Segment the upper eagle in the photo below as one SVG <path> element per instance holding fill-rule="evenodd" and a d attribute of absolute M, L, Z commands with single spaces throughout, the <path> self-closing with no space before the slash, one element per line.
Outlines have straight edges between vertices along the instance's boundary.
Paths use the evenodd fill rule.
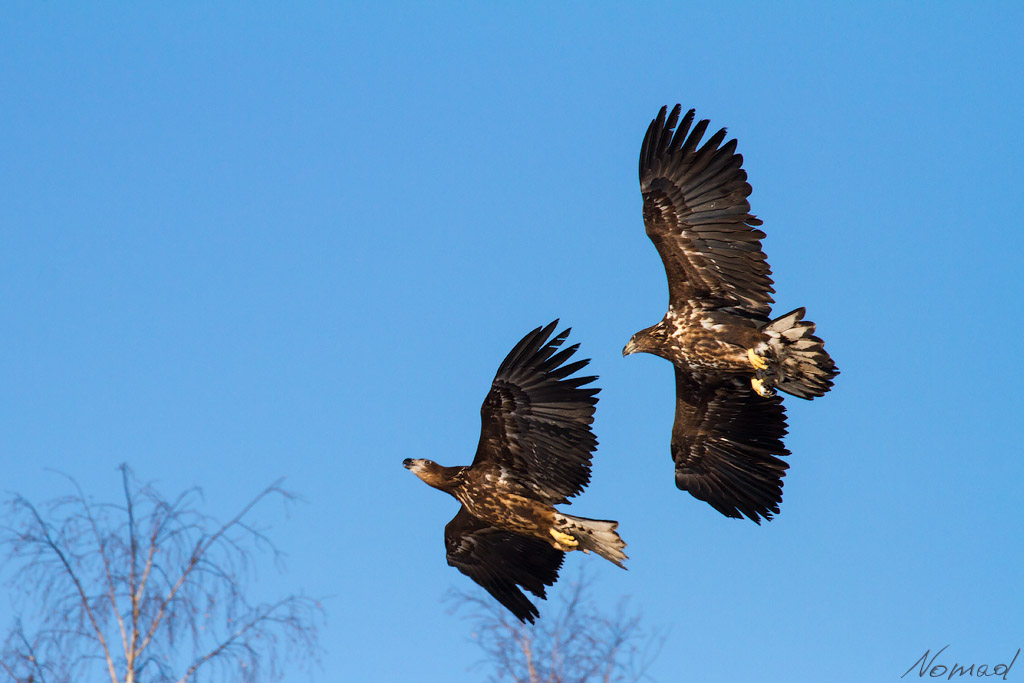
<path fill-rule="evenodd" d="M 640 153 L 639 170 L 645 227 L 664 264 L 669 286 L 669 310 L 660 322 L 633 335 L 622 353 L 647 352 L 666 358 L 675 364 L 677 400 L 671 447 L 677 485 L 731 518 L 745 516 L 758 523 L 778 512 L 782 496 L 782 479 L 788 466 L 780 457 L 790 454 L 781 441 L 786 433 L 785 411 L 776 389 L 808 400 L 827 393 L 838 370 L 800 308 L 771 320 L 772 273 L 761 248 L 761 221 L 751 214 L 747 198 L 751 192 L 735 138 L 725 143 L 725 128 L 700 143 L 710 121 L 695 122 L 692 108 L 680 121 L 680 104 L 669 114 L 664 106 L 648 128 Z"/>
<path fill-rule="evenodd" d="M 533 622 L 540 613 L 519 587 L 544 599 L 546 587 L 555 583 L 566 550 L 593 551 L 621 567 L 625 544 L 616 532 L 617 522 L 576 517 L 559 512 L 553 507 L 580 493 L 589 481 L 592 453 L 598 443 L 591 429 L 599 388 L 585 386 L 597 377 L 571 375 L 589 364 L 589 359 L 566 363 L 579 344 L 558 350 L 570 332 L 569 328 L 552 337 L 558 321 L 532 331 L 517 343 L 501 364 L 481 408 L 482 430 L 476 454 L 471 466 L 443 467 L 426 459 L 405 459 L 403 464 L 426 483 L 448 493 L 463 503 L 459 512 L 444 529 L 448 563 L 477 582 L 520 620 Z"/>

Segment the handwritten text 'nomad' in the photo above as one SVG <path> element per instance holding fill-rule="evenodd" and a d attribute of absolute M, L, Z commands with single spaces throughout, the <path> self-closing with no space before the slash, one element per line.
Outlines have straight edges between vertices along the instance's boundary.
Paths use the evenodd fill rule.
<path fill-rule="evenodd" d="M 919 667 L 918 676 L 922 678 L 927 676 L 934 678 L 947 676 L 947 680 L 952 680 L 956 676 L 973 676 L 977 677 L 1000 676 L 1006 681 L 1010 670 L 1022 650 L 1017 650 L 1009 664 L 995 664 L 990 673 L 988 664 L 975 664 L 963 665 L 955 662 L 951 667 L 944 664 L 935 664 L 935 661 L 943 651 L 947 649 L 949 645 L 940 649 L 929 660 L 930 650 L 926 651 L 900 678 L 903 678 Z"/>

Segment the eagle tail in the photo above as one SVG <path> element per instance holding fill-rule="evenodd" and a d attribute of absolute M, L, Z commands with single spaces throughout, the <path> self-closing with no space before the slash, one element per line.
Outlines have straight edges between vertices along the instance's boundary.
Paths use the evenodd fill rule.
<path fill-rule="evenodd" d="M 802 320 L 806 310 L 801 307 L 773 320 L 763 327 L 762 332 L 767 336 L 767 344 L 775 360 L 763 374 L 771 385 L 789 394 L 809 400 L 824 395 L 833 385 L 832 379 L 840 373 L 835 364 L 824 348 L 824 341 L 815 335 L 815 323 Z"/>
<path fill-rule="evenodd" d="M 555 525 L 557 529 L 572 536 L 578 543 L 576 549 L 593 552 L 601 556 L 624 569 L 623 561 L 629 557 L 622 551 L 627 545 L 615 530 L 618 526 L 618 522 L 614 521 L 583 518 L 556 512 L 555 517 Z"/>

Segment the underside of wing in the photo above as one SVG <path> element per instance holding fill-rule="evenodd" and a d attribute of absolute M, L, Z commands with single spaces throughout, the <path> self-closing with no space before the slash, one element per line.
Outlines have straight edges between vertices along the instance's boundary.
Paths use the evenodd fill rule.
<path fill-rule="evenodd" d="M 688 307 L 723 310 L 766 322 L 773 301 L 770 268 L 761 247 L 762 231 L 755 228 L 762 222 L 751 214 L 748 199 L 751 189 L 734 139 L 722 144 L 726 134 L 725 129 L 720 130 L 699 146 L 709 122 L 703 119 L 690 130 L 695 115 L 692 109 L 679 122 L 680 106 L 676 105 L 668 116 L 664 106 L 647 131 L 640 154 L 639 171 L 646 231 L 661 256 L 668 279 L 671 305 L 678 310 Z"/>
<path fill-rule="evenodd" d="M 481 409 L 482 431 L 473 465 L 497 465 L 514 476 L 518 484 L 528 489 L 541 500 L 553 504 L 568 502 L 567 498 L 578 494 L 589 481 L 592 453 L 598 443 L 591 429 L 599 388 L 585 386 L 597 378 L 592 376 L 574 377 L 570 376 L 587 365 L 589 359 L 567 363 L 579 345 L 558 350 L 569 334 L 569 328 L 552 337 L 557 321 L 531 331 L 512 350 L 501 364 Z"/>
<path fill-rule="evenodd" d="M 542 599 L 546 597 L 545 589 L 556 581 L 565 553 L 555 549 L 550 544 L 493 527 L 473 516 L 463 507 L 444 529 L 448 564 L 456 568 L 481 586 L 520 620 L 532 622 L 540 613 L 519 587 Z"/>
<path fill-rule="evenodd" d="M 782 480 L 789 465 L 778 457 L 790 454 L 781 441 L 786 433 L 786 419 L 781 397 L 764 398 L 755 393 L 742 380 L 729 379 L 713 384 L 698 382 L 692 377 L 676 367 L 677 403 L 672 442 L 672 455 L 676 465 L 676 486 L 699 499 L 707 502 L 724 515 L 735 518 L 747 517 L 757 523 L 778 513 L 782 497 Z"/>

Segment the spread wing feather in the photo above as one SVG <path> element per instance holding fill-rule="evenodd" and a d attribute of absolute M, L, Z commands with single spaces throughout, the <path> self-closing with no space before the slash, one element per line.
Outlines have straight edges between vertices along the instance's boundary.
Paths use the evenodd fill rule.
<path fill-rule="evenodd" d="M 591 429 L 599 388 L 584 386 L 597 378 L 592 376 L 574 377 L 570 376 L 589 364 L 589 359 L 567 363 L 579 345 L 558 350 L 569 334 L 569 328 L 552 337 L 557 321 L 531 331 L 516 345 L 501 364 L 481 408 L 482 427 L 480 440 L 473 465 L 498 465 L 501 470 L 511 472 L 519 484 L 527 488 L 541 500 L 550 504 L 568 503 L 567 498 L 579 494 L 589 481 L 592 453 L 598 443 Z"/>
<path fill-rule="evenodd" d="M 564 552 L 557 550 L 546 542 L 498 529 L 478 519 L 463 507 L 445 528 L 445 541 L 448 563 L 477 583 L 522 621 L 532 622 L 540 613 L 522 591 L 520 587 L 541 598 L 546 598 L 545 589 L 556 581 L 564 558 Z"/>
<path fill-rule="evenodd" d="M 732 379 L 716 384 L 699 384 L 688 374 L 676 368 L 677 403 L 671 450 L 676 466 L 676 486 L 707 502 L 724 515 L 736 518 L 745 516 L 758 523 L 762 517 L 769 520 L 778 513 L 782 495 L 782 479 L 789 465 L 778 457 L 790 454 L 781 441 L 787 432 L 785 414 L 781 397 L 761 398 L 740 380 Z"/>
<path fill-rule="evenodd" d="M 695 110 L 690 110 L 679 122 L 680 106 L 676 105 L 666 118 L 667 107 L 663 107 L 648 129 L 641 149 L 639 168 L 646 232 L 658 250 L 666 270 L 672 307 L 679 311 L 687 308 L 724 309 L 757 322 L 766 322 L 773 302 L 770 268 L 761 249 L 762 231 L 755 228 L 762 222 L 751 214 L 747 198 L 751 191 L 734 138 L 721 146 L 726 134 L 725 128 L 719 131 L 698 148 L 709 123 L 704 119 L 691 128 Z"/>

